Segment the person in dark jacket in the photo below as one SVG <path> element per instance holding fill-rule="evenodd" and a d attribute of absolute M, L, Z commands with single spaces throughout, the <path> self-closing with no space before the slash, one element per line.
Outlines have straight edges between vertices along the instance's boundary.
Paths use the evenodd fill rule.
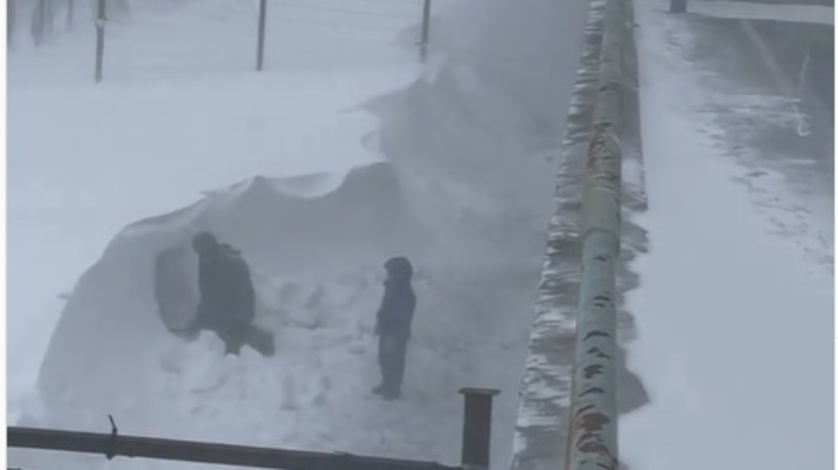
<path fill-rule="evenodd" d="M 374 393 L 381 395 L 384 399 L 391 400 L 400 398 L 405 366 L 407 344 L 411 334 L 411 326 L 416 304 L 416 297 L 411 285 L 413 270 L 410 262 L 404 257 L 395 257 L 388 260 L 384 266 L 387 273 L 384 296 L 377 314 L 376 333 L 379 337 L 379 361 L 382 377 L 382 383 L 373 389 Z"/>
<path fill-rule="evenodd" d="M 199 258 L 198 279 L 200 298 L 197 315 L 200 328 L 214 331 L 226 345 L 225 353 L 238 355 L 243 344 L 249 344 L 266 356 L 273 354 L 273 336 L 268 339 L 263 337 L 270 334 L 257 329 L 253 324 L 255 317 L 255 292 L 249 266 L 238 250 L 227 244 L 219 243 L 214 235 L 208 232 L 201 232 L 193 238 L 193 247 Z"/>

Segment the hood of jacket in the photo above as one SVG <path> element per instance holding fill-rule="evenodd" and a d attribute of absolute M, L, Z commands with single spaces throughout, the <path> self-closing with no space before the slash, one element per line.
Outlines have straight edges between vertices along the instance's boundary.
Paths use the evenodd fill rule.
<path fill-rule="evenodd" d="M 384 265 L 387 274 L 387 278 L 385 281 L 385 285 L 409 285 L 412 278 L 413 270 L 412 266 L 408 259 L 404 257 L 393 257 L 386 261 Z"/>

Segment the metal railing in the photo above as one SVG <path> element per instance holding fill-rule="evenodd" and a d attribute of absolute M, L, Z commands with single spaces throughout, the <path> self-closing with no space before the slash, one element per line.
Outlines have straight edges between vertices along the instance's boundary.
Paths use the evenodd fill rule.
<path fill-rule="evenodd" d="M 233 465 L 250 467 L 295 470 L 362 470 L 485 470 L 489 468 L 492 401 L 498 390 L 465 388 L 460 391 L 464 396 L 464 416 L 461 466 L 451 466 L 433 462 L 365 456 L 337 452 L 331 453 L 281 449 L 120 435 L 111 417 L 111 434 L 7 426 L 8 447 L 100 454 L 110 460 L 117 456 L 183 461 L 210 464 Z"/>

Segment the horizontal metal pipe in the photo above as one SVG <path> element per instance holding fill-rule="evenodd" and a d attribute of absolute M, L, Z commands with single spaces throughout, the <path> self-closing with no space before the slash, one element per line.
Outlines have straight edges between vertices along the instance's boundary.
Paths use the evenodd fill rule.
<path fill-rule="evenodd" d="M 456 470 L 460 468 L 428 462 L 369 457 L 338 453 L 325 453 L 244 446 L 142 437 L 20 427 L 7 427 L 8 447 L 77 452 L 104 455 L 109 457 L 118 456 L 137 457 L 262 468 L 297 470 L 321 469 L 392 470 Z"/>
<path fill-rule="evenodd" d="M 623 4 L 626 0 L 609 0 L 606 6 L 597 92 L 583 194 L 581 230 L 582 242 L 582 272 L 577 327 L 567 464 L 568 470 L 616 470 L 618 466 L 616 392 L 615 388 L 616 326 L 616 268 L 620 247 L 620 218 L 621 152 L 617 131 L 621 109 L 623 78 L 622 71 L 624 28 Z"/>

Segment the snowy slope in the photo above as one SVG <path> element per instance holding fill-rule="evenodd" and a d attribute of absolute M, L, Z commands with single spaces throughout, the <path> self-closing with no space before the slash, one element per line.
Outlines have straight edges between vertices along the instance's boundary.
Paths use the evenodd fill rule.
<path fill-rule="evenodd" d="M 832 461 L 833 437 L 832 409 L 833 397 L 833 208 L 831 175 L 818 174 L 822 159 L 832 155 L 783 153 L 783 146 L 758 146 L 748 141 L 762 127 L 784 135 L 795 135 L 795 119 L 787 98 L 767 94 L 753 95 L 737 91 L 719 72 L 702 63 L 700 44 L 710 42 L 690 20 L 665 14 L 666 2 L 635 2 L 640 70 L 642 129 L 650 212 L 638 221 L 649 231 L 651 252 L 634 263 L 642 276 L 642 288 L 629 295 L 631 308 L 636 313 L 639 333 L 632 362 L 650 388 L 651 404 L 621 422 L 621 454 L 634 469 L 828 468 Z"/>
<path fill-rule="evenodd" d="M 502 388 L 496 411 L 493 454 L 498 466 L 508 458 L 533 296 L 538 278 L 556 156 L 580 50 L 576 33 L 585 8 L 567 10 L 550 0 L 535 0 L 511 13 L 505 2 L 435 1 L 435 55 L 451 59 L 434 65 L 417 85 L 405 87 L 415 76 L 414 22 L 377 22 L 398 32 L 364 48 L 354 35 L 334 39 L 341 47 L 316 48 L 290 40 L 268 48 L 301 59 L 295 63 L 271 55 L 265 75 L 250 75 L 251 50 L 230 46 L 233 29 L 242 44 L 252 40 L 252 26 L 228 26 L 231 19 L 248 17 L 239 1 L 138 2 L 129 19 L 114 19 L 107 51 L 146 51 L 107 59 L 105 84 L 91 87 L 90 30 L 71 32 L 36 51 L 21 40 L 10 61 L 10 252 L 15 252 L 10 331 L 16 331 L 10 380 L 17 394 L 11 412 L 27 412 L 23 423 L 102 431 L 108 412 L 114 414 L 122 432 L 456 461 L 459 453 L 461 401 L 455 390 L 464 385 Z M 197 227 L 214 227 L 242 249 L 258 270 L 264 307 L 259 321 L 278 332 L 280 354 L 270 360 L 246 354 L 240 361 L 223 359 L 211 334 L 186 345 L 167 334 L 155 311 L 149 289 L 151 256 Z M 417 287 L 420 303 L 403 402 L 385 405 L 368 397 L 377 375 L 370 320 L 381 292 L 380 263 L 398 251 L 412 256 L 418 268 Z M 12 463 L 32 467 L 102 467 L 101 457 L 53 459 L 46 453 L 14 452 Z M 42 304 L 74 286 L 39 377 L 39 395 L 26 395 L 60 306 Z M 116 460 L 108 468 L 172 468 L 170 463 Z M 369 105 L 381 128 L 360 108 L 369 98 L 404 86 Z M 512 33 L 501 48 L 494 47 L 504 23 Z M 224 34 L 210 34 L 207 23 L 224 23 Z M 361 183 L 343 177 L 351 167 Z M 393 165 L 369 165 L 385 156 Z M 541 89 L 551 100 L 536 101 Z M 179 33 L 182 45 L 169 47 Z M 47 185 L 55 197 L 42 197 Z"/>
<path fill-rule="evenodd" d="M 9 126 L 10 314 L 10 399 L 14 404 L 32 386 L 49 334 L 64 303 L 57 296 L 70 293 L 78 276 L 99 257 L 108 240 L 127 224 L 195 202 L 203 192 L 262 173 L 274 176 L 322 171 L 339 171 L 381 158 L 366 148 L 363 138 L 377 127 L 373 118 L 356 108 L 372 95 L 403 85 L 415 76 L 414 63 L 404 64 L 382 59 L 372 66 L 344 71 L 340 76 L 300 67 L 272 75 L 254 76 L 243 69 L 227 68 L 228 76 L 218 77 L 192 63 L 194 80 L 120 83 L 111 77 L 100 87 L 91 86 L 91 32 L 87 2 L 79 2 L 73 30 L 65 32 L 58 21 L 55 38 L 37 50 L 28 42 L 27 30 L 20 30 L 9 56 Z M 211 21 L 225 25 L 239 17 L 234 14 L 219 15 L 217 9 L 239 11 L 247 2 L 219 1 L 211 2 L 144 2 L 132 11 L 131 20 L 115 18 L 108 49 L 134 51 L 146 44 L 166 40 L 153 25 L 175 16 L 182 36 L 190 30 L 199 37 Z M 112 55 L 125 59 L 125 64 L 110 62 L 110 70 L 127 78 L 173 78 L 172 63 L 187 63 L 195 57 L 195 49 L 165 48 L 154 53 Z M 201 45 L 212 50 L 230 43 L 230 37 L 207 35 Z M 398 50 L 382 35 L 378 49 Z M 134 26 L 135 34 L 121 36 L 114 31 Z M 323 63 L 329 63 L 329 53 L 311 54 Z M 131 66 L 139 66 L 152 75 L 143 75 Z M 251 31 L 238 31 L 238 36 L 250 37 Z M 12 419 L 17 412 L 15 404 L 10 411 Z"/>
<path fill-rule="evenodd" d="M 9 240 L 14 248 L 10 253 L 10 328 L 20 334 L 10 337 L 11 368 L 31 368 L 29 355 L 36 354 L 44 337 L 35 338 L 26 330 L 46 328 L 32 321 L 43 315 L 53 318 L 57 295 L 70 292 L 79 273 L 96 260 L 112 235 L 129 223 L 193 203 L 205 191 L 234 183 L 256 174 L 278 175 L 319 171 L 343 171 L 350 165 L 372 161 L 377 157 L 366 149 L 361 138 L 375 129 L 373 117 L 351 109 L 376 91 L 404 83 L 411 75 L 410 71 L 382 71 L 332 76 L 304 74 L 276 77 L 243 77 L 236 79 L 206 79 L 198 83 L 106 86 L 102 89 L 11 89 L 9 96 Z M 298 92 L 314 85 L 319 91 L 315 97 Z M 36 262 L 45 258 L 51 263 Z"/>

